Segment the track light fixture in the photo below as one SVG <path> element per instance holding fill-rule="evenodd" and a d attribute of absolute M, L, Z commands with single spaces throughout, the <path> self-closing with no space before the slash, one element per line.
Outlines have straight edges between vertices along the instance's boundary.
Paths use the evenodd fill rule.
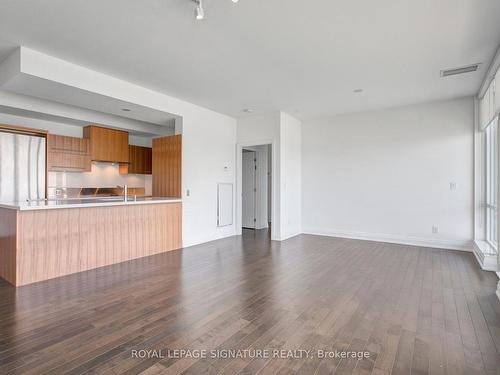
<path fill-rule="evenodd" d="M 203 4 L 203 0 L 190 0 L 192 1 L 196 4 L 195 11 L 195 16 L 196 20 L 203 20 L 205 17 L 204 9 Z M 238 3 L 239 0 L 232 0 L 233 3 Z"/>
<path fill-rule="evenodd" d="M 194 0 L 196 4 L 195 12 L 195 16 L 197 20 L 203 20 L 204 18 L 204 10 L 202 0 Z"/>

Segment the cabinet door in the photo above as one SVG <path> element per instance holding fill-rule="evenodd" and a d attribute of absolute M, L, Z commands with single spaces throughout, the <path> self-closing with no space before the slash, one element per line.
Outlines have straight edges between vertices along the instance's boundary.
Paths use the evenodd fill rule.
<path fill-rule="evenodd" d="M 47 140 L 47 165 L 49 171 L 91 171 L 91 164 L 89 140 L 83 138 L 71 137 L 49 134 Z"/>
<path fill-rule="evenodd" d="M 144 166 L 143 173 L 146 174 L 151 175 L 152 173 L 152 148 L 146 147 L 144 147 L 143 150 Z"/>
<path fill-rule="evenodd" d="M 49 150 L 64 152 L 80 153 L 85 154 L 89 154 L 89 143 L 88 139 L 82 138 L 73 137 L 48 134 L 48 146 Z"/>
<path fill-rule="evenodd" d="M 120 164 L 120 174 L 152 174 L 152 149 L 147 147 L 131 145 L 129 147 L 129 164 Z"/>
<path fill-rule="evenodd" d="M 90 139 L 90 151 L 92 160 L 99 161 L 127 163 L 129 161 L 128 138 L 128 132 L 100 127 L 96 126 L 88 126 L 84 128 L 84 137 Z"/>
<path fill-rule="evenodd" d="M 181 197 L 181 179 L 182 157 L 182 135 L 174 135 L 153 139 L 152 161 L 152 187 L 154 196 L 165 197 Z"/>
<path fill-rule="evenodd" d="M 130 167 L 131 171 L 129 173 L 141 174 L 144 173 L 144 161 L 145 163 L 144 156 L 143 147 L 137 146 L 129 146 L 129 156 Z"/>

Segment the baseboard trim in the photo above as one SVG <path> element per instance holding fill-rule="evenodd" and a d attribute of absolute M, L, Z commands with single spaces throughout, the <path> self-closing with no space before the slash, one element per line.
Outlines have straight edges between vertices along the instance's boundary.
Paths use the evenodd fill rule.
<path fill-rule="evenodd" d="M 468 240 L 464 241 L 460 240 L 435 239 L 431 239 L 415 237 L 385 234 L 365 233 L 363 232 L 347 231 L 323 230 L 313 229 L 303 230 L 304 234 L 354 239 L 370 241 L 390 243 L 422 247 L 436 248 L 450 250 L 456 250 L 460 251 L 473 252 L 473 240 Z"/>
<path fill-rule="evenodd" d="M 282 238 L 280 238 L 280 241 L 284 241 L 297 236 L 303 233 L 304 232 L 297 231 L 299 232 L 296 232 L 282 236 Z"/>
<path fill-rule="evenodd" d="M 231 233 L 227 233 L 219 235 L 211 236 L 200 239 L 193 241 L 187 242 L 183 242 L 182 247 L 183 248 L 187 248 L 219 240 L 239 235 L 235 232 Z"/>

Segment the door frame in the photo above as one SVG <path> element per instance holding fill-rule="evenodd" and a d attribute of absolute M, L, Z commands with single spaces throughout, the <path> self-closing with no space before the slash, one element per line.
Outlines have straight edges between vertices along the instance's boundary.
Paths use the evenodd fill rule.
<path fill-rule="evenodd" d="M 237 143 L 236 148 L 236 154 L 237 158 L 236 163 L 236 235 L 242 235 L 242 152 L 244 147 L 252 147 L 264 145 L 271 145 L 272 171 L 271 177 L 272 181 L 271 192 L 272 199 L 271 206 L 271 240 L 275 240 L 280 241 L 280 211 L 279 188 L 280 180 L 277 142 L 272 139 L 265 139 L 261 140 Z"/>
<path fill-rule="evenodd" d="M 245 147 L 242 150 L 242 158 L 245 153 L 252 153 L 253 155 L 253 185 L 252 191 L 253 195 L 253 227 L 244 226 L 243 219 L 242 222 L 242 228 L 247 229 L 257 229 L 257 199 L 257 167 L 256 169 L 257 163 L 257 151 L 249 150 Z M 242 207 L 243 205 L 243 182 L 242 184 Z M 243 206 L 242 208 L 242 220 L 243 218 Z M 242 176 L 243 174 L 243 164 L 242 166 Z M 248 220 L 247 223 L 248 225 Z"/>

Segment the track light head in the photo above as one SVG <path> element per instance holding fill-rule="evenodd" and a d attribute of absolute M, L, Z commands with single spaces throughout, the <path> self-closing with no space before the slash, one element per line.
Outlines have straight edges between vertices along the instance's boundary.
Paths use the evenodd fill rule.
<path fill-rule="evenodd" d="M 203 4 L 203 0 L 190 0 L 196 4 L 195 11 L 195 16 L 196 20 L 203 20 L 205 17 L 204 9 Z M 234 2 L 235 4 L 239 2 L 239 0 L 232 0 L 233 4 Z"/>
<path fill-rule="evenodd" d="M 203 7 L 202 0 L 195 0 L 196 5 L 195 12 L 195 16 L 197 20 L 203 20 L 205 16 Z"/>

